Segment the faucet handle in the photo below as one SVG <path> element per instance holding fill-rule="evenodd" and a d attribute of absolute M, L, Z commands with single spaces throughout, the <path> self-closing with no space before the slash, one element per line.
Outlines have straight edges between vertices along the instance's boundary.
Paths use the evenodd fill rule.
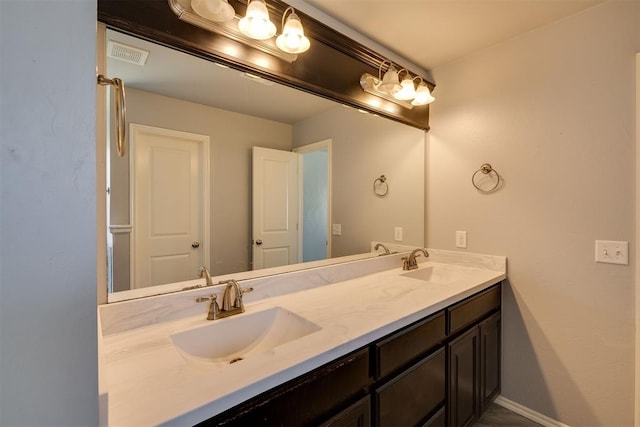
<path fill-rule="evenodd" d="M 203 296 L 196 298 L 196 302 L 200 303 L 204 302 L 208 302 L 211 301 L 212 303 L 217 301 L 217 295 L 215 294 L 211 294 L 213 295 L 207 296 L 209 297 Z"/>

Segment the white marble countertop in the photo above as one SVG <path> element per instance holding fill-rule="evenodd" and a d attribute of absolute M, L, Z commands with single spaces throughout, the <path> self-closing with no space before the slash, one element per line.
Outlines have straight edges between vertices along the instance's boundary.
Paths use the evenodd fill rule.
<path fill-rule="evenodd" d="M 434 267 L 446 273 L 455 272 L 456 280 L 427 282 L 403 276 L 399 267 L 352 279 L 246 303 L 246 313 L 214 322 L 224 322 L 272 307 L 280 307 L 292 312 L 319 326 L 320 330 L 262 353 L 253 355 L 233 364 L 218 364 L 188 360 L 173 346 L 170 334 L 211 323 L 202 314 L 160 323 L 155 323 L 100 336 L 101 389 L 108 393 L 108 424 L 112 426 L 192 425 L 207 419 L 258 394 L 342 356 L 417 320 L 436 312 L 501 280 L 506 278 L 506 259 L 502 257 L 459 255 L 454 252 L 430 250 L 432 257 L 419 263 L 421 269 Z"/>

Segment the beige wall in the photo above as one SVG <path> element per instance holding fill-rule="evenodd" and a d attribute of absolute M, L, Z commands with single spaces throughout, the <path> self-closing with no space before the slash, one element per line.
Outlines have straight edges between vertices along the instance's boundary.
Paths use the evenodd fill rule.
<path fill-rule="evenodd" d="M 98 385 L 96 287 L 96 146 L 95 142 L 96 92 L 96 1 L 21 1 L 1 0 L 0 6 L 0 227 L 0 426 L 93 426 L 98 424 Z"/>
<path fill-rule="evenodd" d="M 433 70 L 437 81 L 428 145 L 426 234 L 428 246 L 453 250 L 455 230 L 469 231 L 469 252 L 507 255 L 509 284 L 504 289 L 503 346 L 503 396 L 569 425 L 628 426 L 633 424 L 634 390 L 634 267 L 594 263 L 594 239 L 634 241 L 634 54 L 640 46 L 639 2 L 612 1 Z M 503 189 L 490 195 L 479 194 L 470 183 L 471 174 L 484 162 L 489 162 L 504 176 Z"/>
<path fill-rule="evenodd" d="M 394 227 L 402 227 L 404 231 L 403 244 L 421 247 L 424 243 L 424 159 L 425 135 L 424 131 L 368 114 L 363 114 L 353 109 L 340 106 L 314 117 L 295 124 L 293 132 L 294 145 L 299 146 L 327 139 L 332 139 L 332 223 L 342 224 L 342 236 L 332 236 L 332 256 L 339 256 L 370 251 L 370 241 L 394 242 Z M 375 196 L 373 192 L 373 181 L 383 173 L 388 179 L 389 191 L 388 196 L 383 198 Z"/>
<path fill-rule="evenodd" d="M 290 125 L 214 108 L 128 88 L 127 93 L 127 110 L 129 122 L 206 135 L 210 136 L 211 146 L 211 193 L 210 222 L 211 260 L 208 266 L 213 274 L 223 274 L 249 270 L 249 263 L 251 255 L 250 233 L 251 227 L 251 150 L 254 145 L 275 149 L 292 150 L 292 126 Z"/>

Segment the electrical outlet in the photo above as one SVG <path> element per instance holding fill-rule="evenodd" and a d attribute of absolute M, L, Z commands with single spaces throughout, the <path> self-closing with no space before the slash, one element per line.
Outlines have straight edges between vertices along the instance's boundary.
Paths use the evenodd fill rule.
<path fill-rule="evenodd" d="M 467 248 L 467 232 L 465 231 L 456 231 L 456 247 L 459 248 Z"/>
<path fill-rule="evenodd" d="M 609 241 L 595 240 L 595 262 L 628 265 L 628 242 L 624 241 Z"/>
<path fill-rule="evenodd" d="M 332 235 L 339 236 L 341 235 L 341 224 L 332 224 Z"/>
<path fill-rule="evenodd" d="M 401 227 L 395 227 L 394 230 L 394 237 L 395 241 L 399 241 L 399 242 L 403 241 L 403 228 Z"/>

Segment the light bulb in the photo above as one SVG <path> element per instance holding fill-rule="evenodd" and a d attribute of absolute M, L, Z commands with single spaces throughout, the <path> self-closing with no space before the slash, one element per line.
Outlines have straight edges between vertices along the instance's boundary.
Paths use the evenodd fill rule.
<path fill-rule="evenodd" d="M 274 36 L 276 32 L 276 27 L 269 19 L 268 11 L 265 3 L 261 0 L 253 0 L 248 4 L 247 9 L 246 16 L 241 19 L 238 24 L 238 27 L 241 32 L 251 38 L 259 40 L 265 40 Z"/>
<path fill-rule="evenodd" d="M 394 98 L 401 100 L 410 100 L 414 98 L 416 93 L 412 78 L 407 74 L 405 78 L 401 81 L 401 89 L 393 94 Z"/>
<path fill-rule="evenodd" d="M 309 39 L 304 35 L 304 31 L 301 22 L 295 12 L 292 12 L 286 20 L 286 23 L 284 24 L 282 34 L 276 38 L 276 43 L 277 47 L 284 52 L 293 53 L 302 53 L 309 49 L 310 45 Z"/>
<path fill-rule="evenodd" d="M 417 106 L 430 104 L 432 102 L 436 100 L 431 94 L 428 86 L 422 81 L 418 86 L 416 91 L 414 100 L 411 103 L 412 105 Z"/>

